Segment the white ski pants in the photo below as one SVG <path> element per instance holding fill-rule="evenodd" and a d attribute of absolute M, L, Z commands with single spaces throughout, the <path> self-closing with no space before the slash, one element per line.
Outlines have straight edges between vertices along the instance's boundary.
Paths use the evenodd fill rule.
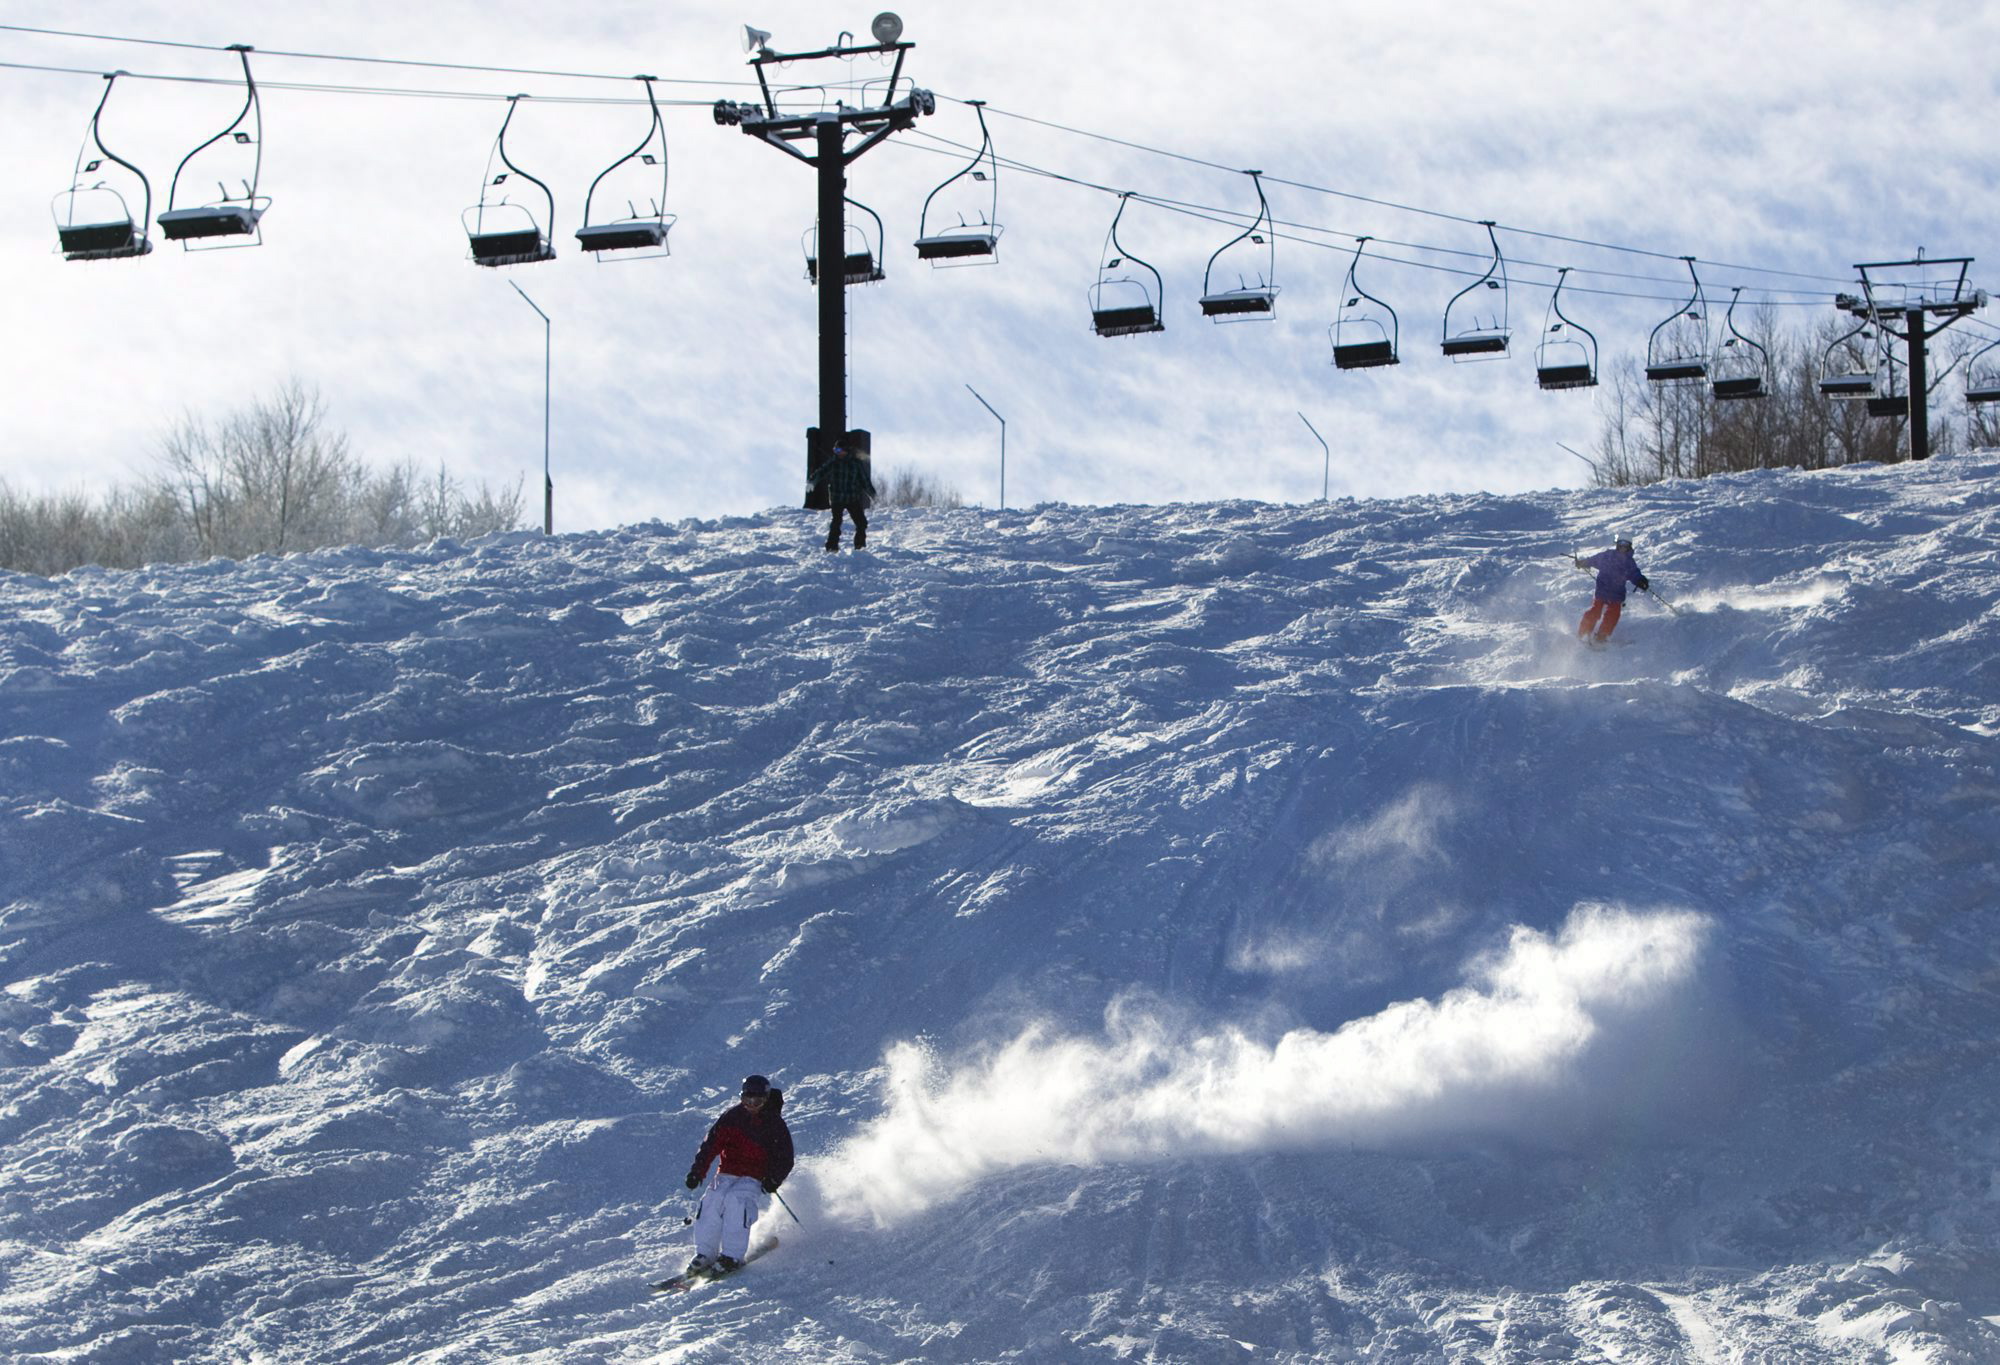
<path fill-rule="evenodd" d="M 763 1212 L 765 1204 L 761 1182 L 754 1177 L 719 1175 L 701 1199 L 695 1222 L 695 1252 L 712 1258 L 719 1254 L 742 1260 L 748 1249 L 751 1229 Z"/>

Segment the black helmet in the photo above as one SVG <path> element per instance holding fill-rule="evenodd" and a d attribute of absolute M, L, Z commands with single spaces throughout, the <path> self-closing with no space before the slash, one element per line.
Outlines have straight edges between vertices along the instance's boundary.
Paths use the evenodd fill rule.
<path fill-rule="evenodd" d="M 1615 544 L 1615 548 L 1624 551 L 1631 551 L 1633 547 L 1632 541 L 1628 538 L 1620 537 Z"/>
<path fill-rule="evenodd" d="M 768 1095 L 771 1087 L 767 1078 L 763 1075 L 753 1074 L 745 1078 L 742 1085 L 741 1094 L 743 1098 L 760 1097 Z"/>

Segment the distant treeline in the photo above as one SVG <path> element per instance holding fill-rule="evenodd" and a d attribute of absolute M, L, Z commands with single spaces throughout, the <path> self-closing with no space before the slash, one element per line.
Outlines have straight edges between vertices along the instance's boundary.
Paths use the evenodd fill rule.
<path fill-rule="evenodd" d="M 82 492 L 20 493 L 0 481 L 0 569 L 50 577 L 90 563 L 109 568 L 282 553 L 339 545 L 411 547 L 441 536 L 464 538 L 518 527 L 523 511 L 522 489 L 464 488 L 440 466 L 433 476 L 410 462 L 372 470 L 351 453 L 345 435 L 328 429 L 324 405 L 316 388 L 292 380 L 268 398 L 228 415 L 215 426 L 189 415 L 168 433 L 160 449 L 159 472 L 140 484 L 93 496 Z"/>
<path fill-rule="evenodd" d="M 1874 343 L 1840 339 L 1852 326 L 1829 320 L 1814 331 L 1779 332 L 1767 314 L 1748 332 L 1769 351 L 1765 398 L 1716 401 L 1708 383 L 1650 383 L 1637 359 L 1627 359 L 1608 377 L 1603 398 L 1604 421 L 1592 457 L 1598 486 L 1619 486 L 1772 467 L 1823 468 L 1863 462 L 1896 462 L 1908 458 L 1909 419 L 1869 416 L 1866 403 L 1822 395 L 1818 384 L 1827 373 L 1848 374 L 1870 371 L 1882 358 Z M 1968 357 L 1986 338 L 1947 333 L 1930 347 L 1931 454 L 1947 455 L 1961 449 L 2000 445 L 2000 416 L 1983 407 L 1953 403 Z M 1900 385 L 1907 376 L 1900 364 L 1896 371 Z"/>

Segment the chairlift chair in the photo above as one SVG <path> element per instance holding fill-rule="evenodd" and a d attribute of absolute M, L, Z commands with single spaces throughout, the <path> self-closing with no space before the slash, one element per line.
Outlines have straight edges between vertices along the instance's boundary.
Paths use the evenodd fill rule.
<path fill-rule="evenodd" d="M 1767 397 L 1766 379 L 1769 365 L 1768 350 L 1733 326 L 1733 313 L 1741 292 L 1741 286 L 1735 286 L 1725 320 L 1726 335 L 1716 358 L 1711 393 L 1719 402 Z"/>
<path fill-rule="evenodd" d="M 1835 353 L 1855 338 L 1868 339 L 1869 320 L 1862 316 L 1853 329 L 1836 338 L 1824 353 L 1821 366 L 1822 376 L 1818 383 L 1820 393 L 1827 397 L 1845 400 L 1868 398 L 1875 390 L 1876 377 L 1874 368 L 1856 368 L 1851 361 L 1837 372 L 1832 368 L 1836 359 Z"/>
<path fill-rule="evenodd" d="M 1562 267 L 1559 272 L 1557 285 L 1552 293 L 1543 333 L 1536 352 L 1536 374 L 1538 387 L 1544 390 L 1565 390 L 1591 387 L 1597 384 L 1597 342 L 1593 333 L 1567 317 L 1560 308 L 1560 294 L 1570 267 Z"/>
<path fill-rule="evenodd" d="M 1509 353 L 1511 340 L 1508 319 L 1509 290 L 1504 258 L 1497 244 L 1494 221 L 1484 220 L 1494 256 L 1485 273 L 1449 300 L 1444 314 L 1441 353 L 1456 363 L 1503 358 Z M 1495 309 L 1491 294 L 1498 293 L 1497 309 L 1482 314 L 1478 309 L 1481 301 Z"/>
<path fill-rule="evenodd" d="M 1867 415 L 1874 418 L 1891 419 L 1908 418 L 1911 412 L 1913 396 L 1906 381 L 1898 392 L 1898 369 L 1901 364 L 1891 345 L 1888 332 L 1878 325 L 1877 330 L 1882 344 L 1881 361 L 1878 370 L 1879 382 L 1875 390 L 1865 400 Z"/>
<path fill-rule="evenodd" d="M 1245 171 L 1252 179 L 1259 199 L 1259 211 L 1251 224 L 1217 250 L 1210 258 L 1205 270 L 1203 292 L 1199 301 L 1202 313 L 1220 323 L 1272 319 L 1278 287 L 1274 284 L 1275 262 L 1275 232 L 1267 199 L 1261 187 L 1261 171 Z M 1227 251 L 1246 240 L 1256 246 L 1264 246 L 1264 269 L 1253 286 L 1239 273 L 1237 288 L 1217 290 L 1212 283 L 1215 262 Z"/>
<path fill-rule="evenodd" d="M 644 83 L 652 120 L 642 143 L 596 176 L 586 194 L 583 224 L 575 234 L 581 248 L 596 255 L 601 262 L 607 252 L 635 253 L 618 259 L 631 259 L 669 255 L 668 234 L 676 216 L 665 212 L 668 181 L 668 156 L 664 126 L 653 88 L 653 77 L 643 75 L 634 78 Z M 592 222 L 592 202 L 600 184 L 612 173 L 632 161 L 647 167 L 658 166 L 660 175 L 659 195 L 643 212 L 635 201 L 627 200 L 627 214 L 600 222 Z M 659 145 L 657 157 L 649 150 L 656 138 Z"/>
<path fill-rule="evenodd" d="M 553 260 L 556 256 L 551 237 L 554 214 L 554 197 L 547 184 L 516 166 L 507 155 L 505 138 L 519 102 L 527 95 L 508 96 L 508 110 L 489 156 L 479 202 L 463 211 L 460 219 L 467 232 L 473 264 L 487 268 Z M 494 191 L 507 184 L 510 176 L 518 176 L 540 189 L 546 208 L 546 226 L 527 205 L 512 202 L 504 189 L 496 198 Z M 492 171 L 495 159 L 507 169 L 497 174 Z"/>
<path fill-rule="evenodd" d="M 1649 338 L 1645 377 L 1652 382 L 1700 381 L 1707 377 L 1709 344 L 1705 301 L 1695 265 L 1695 256 L 1682 257 L 1688 266 L 1695 289 L 1689 300 L 1655 327 Z"/>
<path fill-rule="evenodd" d="M 1976 405 L 2000 401 L 2000 363 L 1986 360 L 2000 345 L 2000 340 L 1995 340 L 1973 354 L 1968 361 L 1964 396 L 1967 403 Z"/>
<path fill-rule="evenodd" d="M 168 207 L 156 220 L 164 238 L 182 242 L 185 249 L 213 249 L 189 246 L 191 242 L 224 237 L 250 236 L 257 240 L 250 243 L 219 243 L 223 246 L 261 245 L 261 217 L 272 201 L 258 192 L 261 169 L 261 102 L 248 59 L 252 46 L 237 44 L 226 49 L 238 53 L 246 87 L 246 104 L 227 127 L 192 150 L 180 163 L 171 182 Z M 180 179 L 191 161 L 209 147 L 225 139 L 254 148 L 251 178 L 243 181 L 243 194 L 233 195 L 225 183 L 218 182 L 219 198 L 198 206 L 178 208 Z M 252 125 L 247 131 L 241 126 L 248 118 Z"/>
<path fill-rule="evenodd" d="M 843 260 L 844 284 L 850 286 L 880 282 L 886 278 L 882 263 L 881 246 L 884 231 L 881 217 L 865 204 L 844 196 L 845 202 L 867 214 L 874 222 L 873 237 L 859 224 L 852 222 L 845 223 Z M 806 255 L 806 278 L 816 285 L 819 279 L 818 224 L 806 231 L 803 238 Z"/>
<path fill-rule="evenodd" d="M 1119 207 L 1108 232 L 1096 283 L 1089 290 L 1093 331 L 1104 338 L 1163 331 L 1163 281 L 1155 267 L 1124 249 L 1117 236 L 1118 224 L 1132 193 L 1121 193 Z M 1152 277 L 1151 288 L 1130 268 L 1135 266 Z M 1129 272 L 1121 275 L 1111 273 L 1122 270 Z"/>
<path fill-rule="evenodd" d="M 997 262 L 997 243 L 1002 230 L 997 221 L 997 161 L 983 112 L 984 100 L 969 100 L 979 119 L 983 139 L 971 162 L 930 191 L 920 212 L 919 236 L 915 244 L 919 259 L 929 261 L 936 267 L 992 264 Z M 989 193 L 984 209 L 975 209 L 975 221 L 968 222 L 962 209 L 958 212 L 958 225 L 931 231 L 928 221 L 934 199 L 949 186 L 963 178 L 987 185 Z"/>
<path fill-rule="evenodd" d="M 58 230 L 60 250 L 69 261 L 129 258 L 151 253 L 152 245 L 145 228 L 151 220 L 151 183 L 137 167 L 114 154 L 102 143 L 100 117 L 120 72 L 106 73 L 104 92 L 90 120 L 85 141 L 78 154 L 70 188 L 56 196 L 52 206 Z M 102 179 L 87 185 L 84 177 L 95 174 L 108 159 L 136 177 L 144 193 L 143 212 L 135 219 L 122 192 Z"/>
<path fill-rule="evenodd" d="M 1357 237 L 1356 251 L 1345 277 L 1343 293 L 1344 302 L 1335 322 L 1329 328 L 1333 346 L 1333 364 L 1343 370 L 1389 366 L 1399 363 L 1399 320 L 1391 306 L 1360 289 L 1355 271 L 1370 236 Z"/>

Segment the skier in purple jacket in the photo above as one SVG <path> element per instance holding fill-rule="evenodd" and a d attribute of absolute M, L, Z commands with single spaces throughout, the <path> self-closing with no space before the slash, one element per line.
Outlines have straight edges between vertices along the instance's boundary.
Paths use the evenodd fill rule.
<path fill-rule="evenodd" d="M 1601 644 L 1609 639 L 1622 613 L 1628 584 L 1647 591 L 1649 580 L 1637 568 L 1631 540 L 1620 537 L 1614 548 L 1587 558 L 1574 558 L 1576 568 L 1594 571 L 1596 575 L 1594 601 L 1579 623 L 1578 636 L 1590 643 Z"/>

